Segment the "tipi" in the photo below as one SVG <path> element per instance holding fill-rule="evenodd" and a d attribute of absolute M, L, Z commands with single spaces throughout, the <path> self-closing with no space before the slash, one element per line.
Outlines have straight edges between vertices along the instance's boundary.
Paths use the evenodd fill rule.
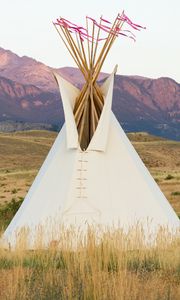
<path fill-rule="evenodd" d="M 112 102 L 114 77 L 116 70 L 99 86 L 91 78 L 97 79 L 98 73 L 91 66 L 85 74 L 86 68 L 82 69 L 85 75 L 86 83 L 81 90 L 71 84 L 56 73 L 54 75 L 59 86 L 65 115 L 65 124 L 61 130 L 22 205 L 3 235 L 3 240 L 12 246 L 16 243 L 18 235 L 23 228 L 30 231 L 31 240 L 39 226 L 47 231 L 46 240 L 48 244 L 53 238 L 50 231 L 57 231 L 61 223 L 66 226 L 73 225 L 83 227 L 87 224 L 99 224 L 107 226 L 116 225 L 123 227 L 131 226 L 137 222 L 146 225 L 149 221 L 153 230 L 161 226 L 168 226 L 173 230 L 179 226 L 179 220 L 169 203 L 155 182 L 126 136 L 111 109 Z M 61 19 L 58 24 L 64 25 L 63 30 L 68 40 L 70 38 L 67 32 L 71 27 L 68 22 Z M 122 15 L 116 21 L 118 26 L 127 19 Z M 110 29 L 108 37 L 115 37 L 115 29 Z M 100 53 L 97 61 L 98 70 L 102 58 Z M 89 44 L 90 35 L 86 33 Z M 93 58 L 95 52 L 90 52 Z M 81 53 L 85 51 L 81 46 Z M 89 70 L 94 72 L 89 74 Z M 105 46 L 103 51 L 107 50 Z"/>

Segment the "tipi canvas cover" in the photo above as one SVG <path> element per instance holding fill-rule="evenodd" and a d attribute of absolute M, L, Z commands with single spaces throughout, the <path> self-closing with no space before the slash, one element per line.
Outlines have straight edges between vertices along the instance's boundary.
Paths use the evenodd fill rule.
<path fill-rule="evenodd" d="M 24 228 L 29 230 L 32 238 L 39 226 L 47 232 L 46 239 L 46 243 L 50 243 L 52 238 L 50 231 L 58 231 L 59 225 L 68 226 L 72 224 L 82 228 L 88 224 L 108 226 L 114 225 L 126 228 L 138 222 L 146 226 L 148 221 L 153 231 L 160 226 L 168 226 L 173 230 L 179 226 L 179 222 L 178 218 L 165 197 L 150 174 L 126 136 L 111 109 L 113 91 L 114 71 L 106 80 L 100 88 L 104 97 L 104 105 L 98 125 L 88 148 L 84 151 L 80 147 L 78 140 L 78 133 L 74 118 L 73 111 L 74 102 L 80 91 L 75 87 L 57 74 L 55 74 L 59 86 L 64 109 L 65 119 L 65 124 L 61 130 L 25 199 L 22 205 L 3 235 L 3 239 L 11 246 L 15 245 L 17 238 L 19 232 Z"/>

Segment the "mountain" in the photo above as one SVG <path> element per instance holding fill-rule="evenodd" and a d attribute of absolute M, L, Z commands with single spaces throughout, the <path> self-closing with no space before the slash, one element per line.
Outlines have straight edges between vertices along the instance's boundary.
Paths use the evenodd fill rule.
<path fill-rule="evenodd" d="M 35 60 L 26 56 L 21 57 L 8 50 L 0 49 L 0 122 L 8 121 L 51 124 L 61 126 L 63 122 L 63 112 L 58 90 L 52 72 L 54 70 L 66 79 L 78 86 L 83 84 L 83 77 L 78 69 L 69 67 L 53 69 Z M 153 134 L 173 139 L 180 140 L 180 84 L 169 78 L 150 79 L 138 76 L 126 76 L 116 75 L 114 89 L 113 110 L 123 127 L 127 131 L 146 131 Z M 103 82 L 107 74 L 102 73 L 99 78 L 100 83 Z"/>
<path fill-rule="evenodd" d="M 19 83 L 27 85 L 27 84 L 34 85 L 45 91 L 49 91 L 53 92 L 57 91 L 57 85 L 54 79 L 52 71 L 54 70 L 64 77 L 66 79 L 73 83 L 77 84 L 81 84 L 84 82 L 83 77 L 81 73 L 78 69 L 74 68 L 61 68 L 59 69 L 51 68 L 36 60 L 26 56 L 20 57 L 9 50 L 6 50 L 0 47 L 0 76 L 10 79 L 10 80 L 19 82 Z M 99 80 L 103 79 L 108 74 L 100 74 Z"/>
<path fill-rule="evenodd" d="M 113 110 L 124 128 L 128 131 L 146 131 L 153 134 L 180 140 L 180 84 L 169 78 L 150 79 L 146 78 L 121 76 L 116 76 L 114 90 L 114 95 Z"/>
<path fill-rule="evenodd" d="M 51 69 L 43 64 L 33 59 L 26 56 L 20 57 L 12 52 L 8 50 L 4 50 L 3 48 L 0 48 L 0 76 L 16 81 L 22 84 L 29 84 L 34 85 L 44 90 L 45 91 L 50 91 L 54 90 L 55 86 L 55 84 L 51 71 Z"/>
<path fill-rule="evenodd" d="M 0 121 L 5 121 L 7 120 L 25 122 L 40 123 L 57 124 L 63 118 L 63 114 L 62 107 L 60 111 L 60 104 L 59 95 L 56 93 L 44 91 L 37 87 L 32 85 L 24 85 L 3 77 L 0 77 Z"/>

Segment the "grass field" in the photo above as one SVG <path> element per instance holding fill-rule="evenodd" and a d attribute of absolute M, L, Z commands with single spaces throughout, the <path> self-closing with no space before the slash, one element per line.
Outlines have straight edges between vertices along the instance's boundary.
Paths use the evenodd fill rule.
<path fill-rule="evenodd" d="M 132 243 L 133 239 L 130 234 L 125 236 L 118 232 L 107 232 L 100 243 L 95 243 L 95 232 L 89 232 L 88 244 L 80 244 L 75 252 L 67 247 L 62 247 L 59 251 L 54 244 L 49 250 L 28 251 L 18 250 L 11 252 L 0 249 L 0 300 L 84 300 L 180 300 L 180 240 L 177 238 L 171 241 L 159 236 L 156 247 L 150 249 L 142 245 L 138 246 L 136 251 L 126 247 L 127 242 Z M 53 132 L 39 131 L 32 131 L 8 134 L 0 133 L 0 211 L 6 218 L 0 220 L 0 226 L 6 226 L 21 203 L 50 148 L 57 134 Z M 144 162 L 174 208 L 176 213 L 180 215 L 180 143 L 172 141 L 165 140 L 142 133 L 131 133 L 129 137 Z M 69 233 L 63 237 L 66 245 L 70 236 Z"/>
<path fill-rule="evenodd" d="M 67 249 L 58 250 L 54 248 L 46 250 L 23 252 L 24 251 L 7 252 L 0 250 L 0 300 L 73 300 L 130 300 L 180 300 L 180 244 L 176 240 L 171 244 L 162 248 L 161 242 L 153 249 L 124 250 L 122 246 L 122 237 L 117 234 L 113 235 L 107 233 L 98 245 L 94 243 L 94 237 L 93 232 L 90 232 L 87 247 L 79 246 L 76 251 L 71 251 Z M 68 239 L 69 235 L 63 237 Z"/>

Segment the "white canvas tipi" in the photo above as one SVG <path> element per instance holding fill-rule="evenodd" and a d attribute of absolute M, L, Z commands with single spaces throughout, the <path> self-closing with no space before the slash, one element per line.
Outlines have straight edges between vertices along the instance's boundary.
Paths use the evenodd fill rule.
<path fill-rule="evenodd" d="M 59 235 L 59 227 L 63 225 L 67 227 L 73 225 L 83 230 L 87 225 L 116 226 L 127 228 L 138 223 L 147 228 L 147 222 L 153 231 L 161 226 L 167 226 L 174 231 L 179 225 L 179 220 L 175 213 L 146 168 L 126 136 L 111 110 L 113 92 L 114 76 L 115 70 L 100 87 L 97 83 L 97 79 L 105 59 L 115 40 L 120 35 L 126 35 L 129 30 L 122 31 L 122 26 L 126 23 L 138 30 L 142 27 L 132 22 L 124 13 L 118 15 L 113 23 L 101 18 L 99 22 L 87 16 L 86 21 L 87 27 L 78 26 L 64 18 L 58 19 L 55 25 L 69 52 L 78 66 L 84 77 L 85 83 L 81 90 L 78 89 L 57 74 L 54 75 L 59 86 L 64 109 L 65 123 L 37 176 L 22 205 L 3 235 L 3 241 L 13 247 L 23 231 L 29 232 L 27 247 L 32 247 L 37 231 L 44 233 L 45 241 L 48 245 L 51 241 L 60 239 Z M 93 29 L 89 29 L 89 19 Z M 108 32 L 106 37 L 100 35 Z M 134 35 L 129 36 L 134 39 Z"/>
<path fill-rule="evenodd" d="M 61 224 L 67 226 L 72 224 L 82 227 L 86 224 L 116 225 L 124 227 L 131 226 L 137 222 L 145 225 L 149 221 L 152 229 L 162 226 L 167 226 L 173 230 L 179 226 L 179 222 L 178 218 L 165 197 L 155 182 L 131 144 L 111 110 L 114 76 L 114 72 L 104 83 L 101 88 L 105 101 L 101 116 L 95 133 L 87 149 L 83 152 L 78 141 L 78 134 L 73 113 L 73 107 L 77 96 L 80 92 L 78 89 L 56 74 L 56 78 L 59 85 L 64 108 L 65 120 L 65 124 L 61 130 L 22 205 L 5 232 L 3 237 L 6 242 L 13 246 L 16 241 L 18 234 L 22 228 L 28 228 L 34 235 L 36 229 L 42 226 L 47 232 L 49 227 L 54 230 Z M 48 236 L 48 242 L 50 242 L 50 236 Z"/>

